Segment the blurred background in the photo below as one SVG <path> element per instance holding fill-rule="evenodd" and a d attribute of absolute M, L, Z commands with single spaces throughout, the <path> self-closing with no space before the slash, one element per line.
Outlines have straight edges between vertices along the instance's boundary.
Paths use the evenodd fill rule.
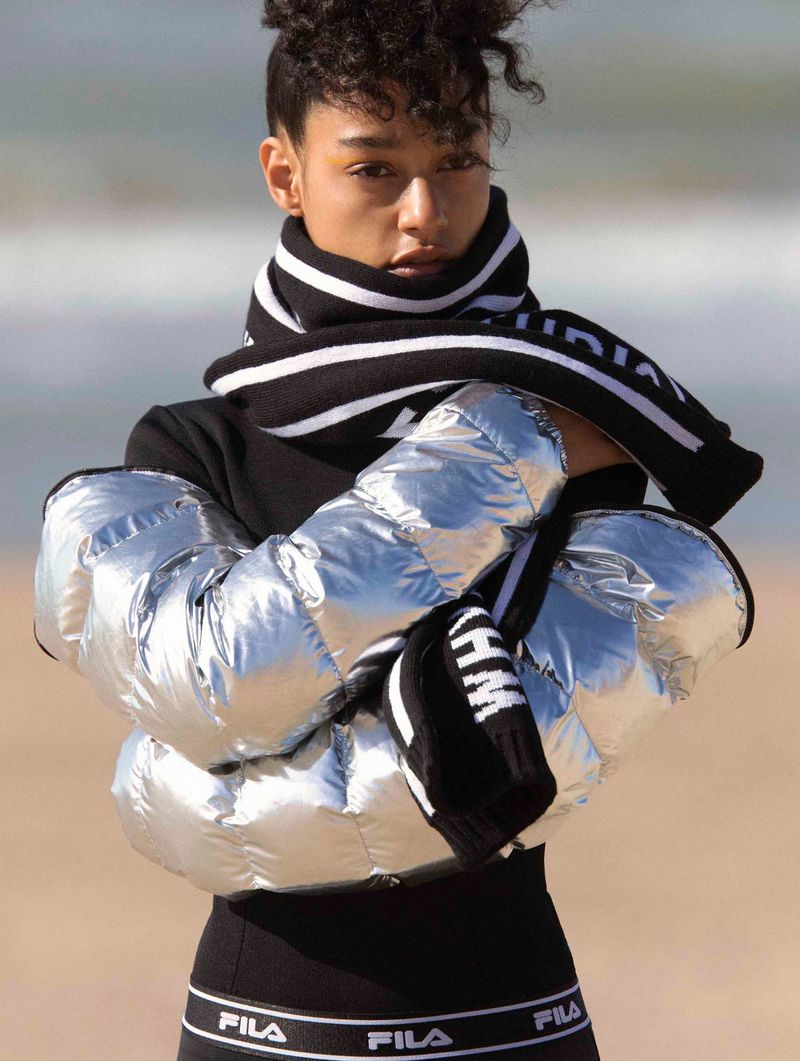
<path fill-rule="evenodd" d="M 584 817 L 551 846 L 551 882 L 594 1015 L 604 1059 L 794 1058 L 800 1049 L 800 1023 L 789 993 L 798 964 L 797 834 L 790 739 L 797 697 L 786 665 L 797 650 L 784 623 L 800 586 L 796 563 L 800 498 L 798 481 L 800 205 L 797 194 L 800 9 L 796 0 L 569 1 L 528 18 L 524 31 L 549 94 L 537 109 L 507 101 L 513 134 L 495 158 L 531 255 L 531 285 L 545 305 L 566 307 L 599 321 L 651 355 L 733 428 L 736 440 L 766 456 L 765 479 L 717 526 L 751 572 L 760 609 L 753 640 L 645 748 Z M 0 392 L 0 458 L 7 502 L 0 509 L 4 580 L 3 653 L 11 690 L 4 745 L 5 816 L 4 997 L 13 1017 L 0 1056 L 12 1058 L 172 1058 L 189 965 L 209 900 L 126 850 L 107 791 L 123 726 L 100 712 L 87 685 L 36 653 L 30 637 L 30 576 L 44 496 L 53 483 L 76 468 L 120 464 L 129 429 L 150 406 L 204 395 L 201 376 L 211 359 L 238 347 L 253 277 L 274 246 L 281 220 L 263 185 L 256 152 L 264 133 L 263 72 L 270 36 L 260 29 L 258 0 L 51 0 L 46 5 L 9 0 L 0 9 L 0 306 L 4 386 Z"/>
<path fill-rule="evenodd" d="M 3 318 L 2 471 L 14 484 L 15 504 L 0 511 L 0 534 L 24 544 L 37 534 L 40 501 L 51 484 L 73 468 L 120 462 L 128 430 L 150 405 L 203 395 L 202 372 L 211 359 L 238 346 L 253 276 L 274 246 L 281 215 L 267 195 L 255 153 L 264 132 L 262 70 L 270 36 L 260 29 L 257 0 L 139 0 L 135 4 L 97 0 L 5 3 L 0 12 L 2 118 L 0 174 L 0 312 Z M 785 541 L 799 524 L 800 491 L 790 455 L 798 438 L 796 407 L 800 384 L 795 305 L 800 269 L 800 204 L 797 198 L 800 10 L 795 0 L 675 0 L 668 4 L 642 4 L 634 0 L 572 0 L 528 19 L 527 33 L 549 94 L 538 109 L 511 104 L 512 136 L 497 157 L 516 221 L 531 248 L 531 284 L 545 305 L 565 306 L 596 319 L 649 353 L 734 427 L 738 441 L 767 455 L 766 481 L 719 528 L 747 540 Z"/>

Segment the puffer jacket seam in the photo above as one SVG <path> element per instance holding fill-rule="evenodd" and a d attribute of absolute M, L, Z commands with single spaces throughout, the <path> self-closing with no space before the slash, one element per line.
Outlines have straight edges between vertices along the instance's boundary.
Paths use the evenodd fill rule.
<path fill-rule="evenodd" d="M 120 473 L 129 473 L 146 477 L 166 479 L 177 483 L 181 483 L 195 491 L 199 491 L 211 497 L 209 491 L 182 476 L 156 467 L 138 467 L 121 465 L 105 468 L 82 470 L 71 473 L 60 480 L 50 489 L 43 506 L 43 518 L 47 517 L 49 509 L 56 500 L 59 494 L 69 486 L 84 483 L 90 479 L 102 476 Z"/>
<path fill-rule="evenodd" d="M 138 643 L 138 638 L 134 638 L 132 646 L 131 679 L 127 699 L 129 719 L 133 726 L 140 726 L 140 720 L 136 714 L 134 703 L 134 690 L 139 676 L 140 658 Z M 232 749 L 222 734 L 220 727 L 214 726 L 215 732 L 222 746 L 230 756 L 230 762 L 241 762 L 241 756 Z"/>
<path fill-rule="evenodd" d="M 345 804 L 343 809 L 346 816 L 351 820 L 354 825 L 368 862 L 370 867 L 370 877 L 377 873 L 376 867 L 359 824 L 357 818 L 357 812 L 352 809 L 349 804 L 349 794 L 347 791 L 347 782 L 345 781 L 346 790 L 345 793 Z"/>
<path fill-rule="evenodd" d="M 667 663 L 666 667 L 658 658 L 651 649 L 646 640 L 646 632 L 637 621 L 637 645 L 650 663 L 653 669 L 663 683 L 669 697 L 670 702 L 672 706 L 681 701 L 673 695 L 670 682 L 674 669 L 674 663 Z"/>
<path fill-rule="evenodd" d="M 155 530 L 163 526 L 167 523 L 184 515 L 195 515 L 198 508 L 202 506 L 203 502 L 196 502 L 195 505 L 186 505 L 167 514 L 162 514 L 157 522 L 135 530 L 130 534 L 111 544 L 101 552 L 90 558 L 89 563 L 94 564 L 118 547 L 148 531 Z"/>
<path fill-rule="evenodd" d="M 608 765 L 610 761 L 597 747 L 590 730 L 584 720 L 577 706 L 577 693 L 573 692 L 569 697 L 567 713 L 572 712 L 580 724 L 595 754 L 604 766 Z M 515 661 L 518 667 L 543 678 L 561 692 L 566 694 L 566 690 L 561 682 L 551 674 L 527 661 L 519 659 Z M 532 712 L 535 722 L 535 713 L 532 708 Z"/>
<path fill-rule="evenodd" d="M 504 456 L 516 475 L 524 492 L 532 511 L 534 518 L 538 515 L 535 505 L 528 490 L 516 461 L 500 442 L 489 434 L 486 430 L 464 411 L 460 409 L 460 415 L 466 420 Z M 549 431 L 547 435 L 552 435 Z"/>
<path fill-rule="evenodd" d="M 519 668 L 538 675 L 546 680 L 556 687 L 561 693 L 567 693 L 564 685 L 552 674 L 536 665 L 535 661 L 531 662 L 527 660 L 517 658 L 514 662 Z M 531 660 L 533 660 L 533 656 L 531 652 Z"/>
<path fill-rule="evenodd" d="M 453 594 L 442 582 L 434 567 L 417 538 L 415 529 L 405 524 L 386 508 L 384 504 L 359 483 L 359 488 L 362 492 L 370 497 L 373 503 L 373 511 L 377 512 L 407 535 L 424 562 L 446 600 L 453 599 Z"/>
<path fill-rule="evenodd" d="M 294 582 L 284 569 L 281 561 L 279 553 L 276 549 L 277 566 L 292 592 L 298 600 L 304 612 L 317 633 L 330 660 L 332 668 L 347 698 L 348 694 L 345 677 L 337 663 L 319 622 L 311 613 L 301 595 L 296 592 Z M 410 536 L 411 541 L 434 579 L 445 599 L 449 600 L 454 596 L 442 582 L 421 545 L 416 539 L 413 531 L 407 527 L 390 512 L 380 505 L 380 512 L 396 527 Z M 373 498 L 374 502 L 379 505 L 377 499 Z M 292 540 L 290 534 L 287 539 Z"/>
<path fill-rule="evenodd" d="M 126 699 L 129 722 L 135 727 L 139 726 L 139 721 L 134 706 L 134 690 L 137 682 L 138 674 L 138 640 L 133 637 L 131 645 L 130 659 L 129 666 L 131 675 Z"/>
<path fill-rule="evenodd" d="M 346 743 L 343 739 L 343 726 L 334 735 L 334 745 L 337 761 L 339 765 L 344 794 L 343 813 L 353 824 L 357 833 L 370 867 L 370 876 L 376 873 L 377 869 L 357 819 L 357 812 L 351 807 L 349 790 L 350 776 L 344 757 L 347 753 Z"/>
<path fill-rule="evenodd" d="M 499 441 L 490 435 L 487 430 L 460 408 L 456 407 L 459 416 L 472 425 L 478 433 L 490 443 L 505 459 L 514 472 L 523 490 L 534 518 L 538 515 L 536 508 L 515 460 Z M 410 537 L 447 601 L 453 599 L 459 595 L 454 593 L 443 584 L 432 563 L 427 556 L 413 529 L 405 525 L 390 511 L 373 497 L 373 501 L 380 506 L 380 510 L 397 526 Z M 365 493 L 370 492 L 361 486 Z"/>
<path fill-rule="evenodd" d="M 415 545 L 423 560 L 430 572 L 436 583 L 445 597 L 446 601 L 453 599 L 453 594 L 444 585 L 433 567 L 431 562 L 425 553 L 421 545 L 415 541 Z"/>
<path fill-rule="evenodd" d="M 142 764 L 140 768 L 134 803 L 134 811 L 141 824 L 142 829 L 159 863 L 161 863 L 160 853 L 147 823 L 143 807 L 144 791 L 144 765 Z"/>
<path fill-rule="evenodd" d="M 614 761 L 613 757 L 604 755 L 597 746 L 594 740 L 590 729 L 579 710 L 577 701 L 578 697 L 577 691 L 570 694 L 568 710 L 572 712 L 579 722 L 591 745 L 592 749 L 604 767 L 608 766 Z M 644 634 L 638 622 L 634 622 L 637 629 L 637 645 L 646 656 L 648 661 L 663 683 L 672 706 L 677 702 L 672 695 L 668 679 L 662 673 L 656 658 L 650 650 L 644 639 Z M 566 691 L 563 686 L 556 678 L 524 660 L 517 660 L 518 666 L 544 678 L 561 691 Z"/>
<path fill-rule="evenodd" d="M 346 696 L 345 678 L 336 660 L 318 621 L 312 614 L 302 595 L 298 590 L 293 580 L 284 569 L 279 550 L 275 548 L 273 552 L 277 568 L 288 587 L 293 597 L 297 600 L 308 620 L 316 632 L 327 654 L 333 671 Z M 290 535 L 287 540 L 292 540 Z"/>
<path fill-rule="evenodd" d="M 630 507 L 620 506 L 597 507 L 582 511 L 579 516 L 596 516 L 633 514 L 641 518 L 648 519 L 664 527 L 678 531 L 687 537 L 703 543 L 711 550 L 717 560 L 728 572 L 736 592 L 734 602 L 740 614 L 739 626 L 745 625 L 745 635 L 740 642 L 739 648 L 749 636 L 749 629 L 752 625 L 753 595 L 745 574 L 732 552 L 728 553 L 728 548 L 712 528 L 707 527 L 683 513 L 669 512 L 654 506 L 635 505 Z M 565 572 L 561 572 L 565 577 L 569 577 Z"/>
<path fill-rule="evenodd" d="M 555 567 L 551 577 L 563 580 L 570 588 L 602 605 L 606 611 L 615 616 L 636 625 L 635 620 L 630 620 L 618 610 L 610 605 L 606 597 L 596 591 L 593 587 L 589 586 L 578 577 Z"/>
<path fill-rule="evenodd" d="M 245 837 L 239 826 L 234 820 L 238 810 L 238 804 L 246 781 L 241 765 L 237 769 L 237 774 L 239 781 L 233 803 L 231 822 L 231 826 L 241 849 L 242 855 L 246 863 L 251 876 L 252 885 L 254 889 L 259 888 L 257 874 L 249 853 Z"/>
<path fill-rule="evenodd" d="M 645 638 L 645 632 L 638 618 L 627 620 L 636 627 L 636 635 L 637 645 L 646 657 L 652 668 L 664 684 L 671 703 L 673 707 L 679 700 L 673 696 L 669 680 L 674 669 L 673 664 L 666 664 L 666 670 L 647 644 Z M 603 596 L 566 572 L 561 571 L 557 574 L 578 591 L 602 605 L 617 617 L 626 619 L 618 610 L 611 607 Z"/>

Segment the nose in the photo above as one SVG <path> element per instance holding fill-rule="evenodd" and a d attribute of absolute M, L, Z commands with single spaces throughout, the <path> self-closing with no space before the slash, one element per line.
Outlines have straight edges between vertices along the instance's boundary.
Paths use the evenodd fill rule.
<path fill-rule="evenodd" d="M 444 202 L 430 182 L 423 177 L 412 179 L 405 189 L 400 200 L 398 226 L 401 231 L 417 239 L 422 244 L 433 243 L 440 232 L 448 226 L 448 218 Z"/>

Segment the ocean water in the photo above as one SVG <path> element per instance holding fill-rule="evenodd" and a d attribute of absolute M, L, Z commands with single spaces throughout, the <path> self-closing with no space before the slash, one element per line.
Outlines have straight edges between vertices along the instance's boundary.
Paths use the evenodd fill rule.
<path fill-rule="evenodd" d="M 253 276 L 275 246 L 280 217 L 266 210 L 262 219 L 202 214 L 59 223 L 42 226 L 7 225 L 0 233 L 0 305 L 4 386 L 0 401 L 0 450 L 7 505 L 0 510 L 0 537 L 15 544 L 36 544 L 42 500 L 52 484 L 75 469 L 120 464 L 129 429 L 150 406 L 203 396 L 202 373 L 209 361 L 238 347 Z M 513 212 L 531 253 L 531 284 L 545 306 L 569 308 L 599 321 L 651 355 L 734 429 L 734 439 L 766 457 L 765 477 L 717 528 L 734 543 L 788 543 L 797 541 L 800 505 L 797 468 L 800 437 L 800 329 L 796 311 L 800 274 L 800 207 L 783 199 L 747 199 L 561 203 L 549 200 L 517 204 Z"/>

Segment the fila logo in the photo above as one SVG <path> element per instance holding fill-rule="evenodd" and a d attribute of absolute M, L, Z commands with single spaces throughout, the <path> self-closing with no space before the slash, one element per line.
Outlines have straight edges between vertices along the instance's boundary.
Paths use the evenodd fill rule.
<path fill-rule="evenodd" d="M 552 1022 L 557 1026 L 569 1023 L 581 1017 L 582 1013 L 575 1001 L 572 1001 L 567 1010 L 563 1004 L 556 1007 L 536 1011 L 533 1015 L 537 1031 L 542 1031 L 548 1023 Z"/>
<path fill-rule="evenodd" d="M 258 1030 L 255 1018 L 222 1011 L 219 1022 L 219 1029 L 223 1031 L 229 1028 L 237 1028 L 241 1035 L 260 1040 L 268 1039 L 269 1041 L 283 1043 L 287 1041 L 285 1036 L 278 1026 L 273 1022 L 262 1029 Z"/>
<path fill-rule="evenodd" d="M 453 1044 L 453 1040 L 438 1028 L 432 1028 L 423 1040 L 416 1041 L 413 1030 L 379 1031 L 372 1031 L 368 1033 L 368 1039 L 369 1049 L 374 1051 L 383 1046 L 393 1045 L 396 1050 L 410 1049 L 417 1050 L 430 1046 L 444 1046 Z"/>

